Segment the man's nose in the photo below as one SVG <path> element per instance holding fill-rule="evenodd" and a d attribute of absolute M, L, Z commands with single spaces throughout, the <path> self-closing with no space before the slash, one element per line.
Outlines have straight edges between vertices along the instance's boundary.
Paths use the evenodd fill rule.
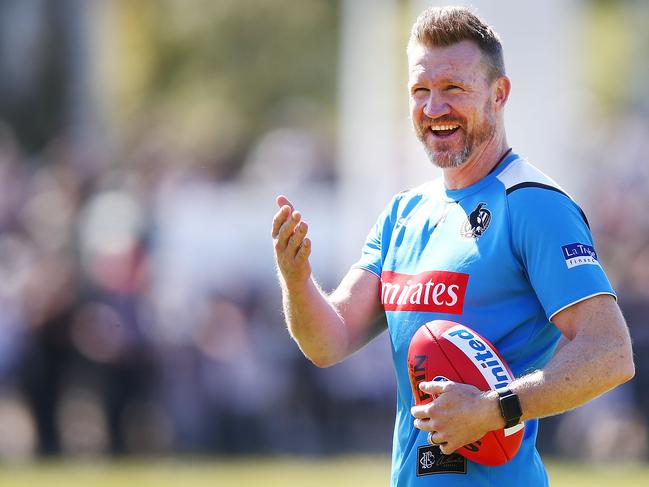
<path fill-rule="evenodd" d="M 431 119 L 435 119 L 441 116 L 449 114 L 451 110 L 449 105 L 442 98 L 431 92 L 428 98 L 425 102 L 423 109 L 424 114 Z"/>

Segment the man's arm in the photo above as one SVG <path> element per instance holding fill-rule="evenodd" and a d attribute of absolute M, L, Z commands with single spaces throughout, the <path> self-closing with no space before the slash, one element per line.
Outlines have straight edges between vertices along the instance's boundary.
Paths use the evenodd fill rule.
<path fill-rule="evenodd" d="M 635 372 L 630 336 L 622 314 L 613 297 L 609 295 L 600 295 L 578 303 L 560 312 L 552 320 L 569 341 L 555 355 L 545 368 L 513 382 L 511 389 L 519 395 L 523 411 L 523 419 L 542 417 L 560 413 L 578 406 L 631 379 Z"/>
<path fill-rule="evenodd" d="M 284 311 L 289 332 L 307 358 L 320 367 L 327 367 L 341 361 L 363 346 L 383 330 L 385 325 L 377 325 L 376 321 L 381 311 L 379 295 L 380 279 L 375 275 L 361 269 L 351 269 L 331 296 L 324 293 L 311 276 L 311 267 L 309 261 L 311 242 L 307 237 L 308 227 L 301 219 L 301 215 L 285 196 L 278 196 L 277 203 L 280 208 L 274 218 L 272 228 L 279 279 L 282 290 Z"/>
<path fill-rule="evenodd" d="M 599 295 L 575 304 L 555 315 L 553 321 L 569 341 L 561 348 L 544 368 L 514 380 L 509 388 L 518 395 L 522 406 L 524 420 L 554 415 L 577 407 L 587 402 L 633 377 L 634 369 L 631 341 L 625 321 L 613 297 L 609 295 Z M 430 405 L 415 406 L 412 410 L 417 428 L 427 431 L 437 431 L 433 435 L 433 441 L 446 444 L 441 446 L 443 453 L 450 453 L 464 445 L 480 438 L 488 431 L 502 428 L 505 422 L 501 416 L 497 392 L 492 391 L 482 392 L 473 386 L 449 382 L 427 382 L 420 385 L 421 389 L 430 394 L 441 394 Z"/>

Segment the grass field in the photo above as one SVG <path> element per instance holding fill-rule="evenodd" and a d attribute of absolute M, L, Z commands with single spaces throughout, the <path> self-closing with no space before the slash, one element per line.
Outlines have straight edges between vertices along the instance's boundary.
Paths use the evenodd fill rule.
<path fill-rule="evenodd" d="M 327 460 L 285 459 L 190 460 L 91 462 L 46 462 L 18 465 L 0 465 L 0 487 L 33 487 L 37 486 L 58 487 L 180 487 L 245 487 L 250 486 L 279 487 L 293 486 L 298 487 L 368 487 L 389 485 L 389 459 L 385 457 L 341 457 Z M 552 487 L 649 487 L 649 465 L 622 466 L 608 465 L 597 466 L 549 461 L 548 466 Z"/>

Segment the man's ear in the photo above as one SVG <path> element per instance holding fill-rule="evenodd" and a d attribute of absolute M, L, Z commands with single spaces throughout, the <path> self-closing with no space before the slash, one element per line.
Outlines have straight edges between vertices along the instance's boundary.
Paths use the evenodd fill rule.
<path fill-rule="evenodd" d="M 511 89 L 511 82 L 507 76 L 501 76 L 495 80 L 494 83 L 493 99 L 494 105 L 498 109 L 502 109 L 506 105 Z"/>

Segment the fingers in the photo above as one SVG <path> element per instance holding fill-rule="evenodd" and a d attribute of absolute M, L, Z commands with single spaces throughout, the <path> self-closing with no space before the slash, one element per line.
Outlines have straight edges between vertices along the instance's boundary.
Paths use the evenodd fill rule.
<path fill-rule="evenodd" d="M 438 431 L 433 430 L 428 433 L 427 438 L 427 442 L 431 445 L 438 446 L 443 454 L 449 455 L 456 451 L 461 445 L 456 445 L 447 441 L 443 434 Z"/>
<path fill-rule="evenodd" d="M 283 229 L 285 230 L 285 235 L 281 242 L 285 245 L 296 224 L 301 220 L 301 214 L 292 210 L 288 205 L 283 205 L 275 215 L 273 221 L 271 234 L 274 239 L 279 237 Z M 288 224 L 290 227 L 290 233 L 286 234 L 289 229 L 284 227 Z"/>
<path fill-rule="evenodd" d="M 445 455 L 451 455 L 454 451 L 458 449 L 459 448 L 451 445 L 452 444 L 446 443 L 441 443 L 443 444 L 439 444 L 440 451 Z"/>
<path fill-rule="evenodd" d="M 427 442 L 431 445 L 438 446 L 441 452 L 446 455 L 449 455 L 453 453 L 463 445 L 457 445 L 448 441 L 443 434 L 438 431 L 430 431 L 427 436 Z"/>
<path fill-rule="evenodd" d="M 281 195 L 276 198 L 277 203 L 280 207 L 273 220 L 271 233 L 274 241 L 277 268 L 284 282 L 294 284 L 306 282 L 310 278 L 311 270 L 309 259 L 311 252 L 311 241 L 306 236 L 308 232 L 308 224 L 302 221 L 302 216 L 299 211 L 295 211 L 291 202 L 285 196 Z"/>
<path fill-rule="evenodd" d="M 414 406 L 411 411 L 416 418 L 414 421 L 415 428 L 428 433 L 427 438 L 427 442 L 432 445 L 438 446 L 443 454 L 449 455 L 461 446 L 454 443 L 450 442 L 450 437 L 447 437 L 448 431 L 447 424 L 442 421 L 431 419 L 428 415 L 432 413 L 426 406 Z"/>
<path fill-rule="evenodd" d="M 306 238 L 305 238 L 298 250 L 297 252 L 296 259 L 299 262 L 307 260 L 311 253 L 311 243 L 310 239 Z"/>
<path fill-rule="evenodd" d="M 427 439 L 428 443 L 432 445 L 436 445 L 440 446 L 446 444 L 446 443 L 447 442 L 443 441 L 442 436 L 439 432 L 435 431 L 432 431 L 428 433 Z"/>
<path fill-rule="evenodd" d="M 484 393 L 474 386 L 450 381 L 432 381 L 420 383 L 420 389 L 434 397 L 433 401 L 427 404 L 412 406 L 411 413 L 414 417 L 413 426 L 419 430 L 431 433 L 428 438 L 435 444 L 439 445 L 441 452 L 447 455 L 452 453 L 466 444 L 470 443 L 483 436 L 489 429 L 482 420 L 480 412 L 484 405 Z"/>
<path fill-rule="evenodd" d="M 431 381 L 429 382 L 421 382 L 419 385 L 420 390 L 434 396 L 437 395 L 443 394 L 449 387 L 453 387 L 454 382 L 450 381 Z"/>
<path fill-rule="evenodd" d="M 289 239 L 291 239 L 296 229 L 300 223 L 302 215 L 299 211 L 294 211 L 289 218 L 287 218 L 280 228 L 277 238 L 278 242 L 278 246 L 282 249 L 288 249 Z M 290 255 L 295 256 L 294 252 Z"/>
<path fill-rule="evenodd" d="M 305 239 L 308 229 L 308 224 L 302 221 L 295 225 L 295 230 L 289 238 L 287 244 L 286 249 L 289 256 L 296 257 L 300 247 Z"/>
<path fill-rule="evenodd" d="M 411 413 L 415 418 L 420 419 L 426 419 L 430 417 L 432 411 L 429 403 L 425 405 L 413 406 L 411 409 Z"/>
<path fill-rule="evenodd" d="M 281 227 L 286 220 L 290 215 L 291 209 L 287 206 L 283 206 L 274 216 L 272 226 L 271 234 L 272 238 L 277 238 Z"/>
<path fill-rule="evenodd" d="M 280 195 L 276 197 L 276 202 L 279 206 L 279 210 L 274 216 L 271 235 L 272 235 L 272 238 L 277 238 L 279 234 L 281 226 L 285 223 L 288 218 L 293 214 L 294 208 L 293 204 L 283 195 Z"/>
<path fill-rule="evenodd" d="M 415 427 L 416 428 L 422 431 L 435 431 L 436 429 L 436 423 L 432 420 L 429 418 L 417 418 L 419 419 L 415 419 L 413 423 Z"/>
<path fill-rule="evenodd" d="M 294 212 L 287 206 L 283 206 L 274 217 L 272 229 L 272 237 L 277 240 L 278 248 L 284 249 L 295 228 L 301 219 L 301 213 L 296 211 Z"/>
<path fill-rule="evenodd" d="M 308 223 L 301 221 L 302 216 L 299 211 L 294 211 L 293 206 L 285 196 L 279 195 L 276 200 L 280 208 L 273 219 L 272 232 L 272 238 L 277 239 L 276 246 L 277 250 L 281 252 L 286 252 L 288 256 L 295 258 L 300 254 L 301 258 L 309 257 L 310 253 L 310 242 L 305 246 L 302 245 L 308 231 Z"/>
<path fill-rule="evenodd" d="M 278 195 L 276 198 L 276 202 L 279 207 L 288 206 L 292 212 L 294 208 L 293 204 L 289 201 L 287 197 L 283 195 Z"/>

